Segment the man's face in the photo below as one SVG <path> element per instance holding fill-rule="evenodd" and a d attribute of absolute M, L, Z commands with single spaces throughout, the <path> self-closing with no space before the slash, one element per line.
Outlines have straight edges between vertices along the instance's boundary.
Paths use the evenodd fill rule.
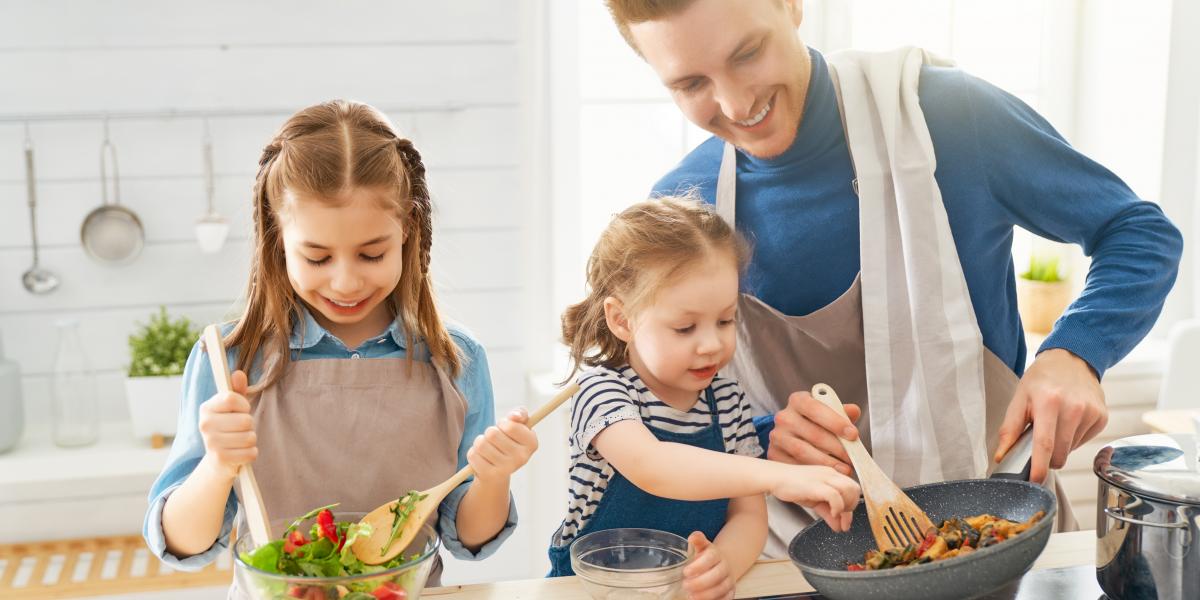
<path fill-rule="evenodd" d="M 695 124 L 757 157 L 768 158 L 780 155 L 792 145 L 801 119 L 811 66 L 807 51 L 796 31 L 803 17 L 799 0 L 697 0 L 680 13 L 630 26 L 630 33 L 642 55 L 656 72 L 686 117 Z"/>

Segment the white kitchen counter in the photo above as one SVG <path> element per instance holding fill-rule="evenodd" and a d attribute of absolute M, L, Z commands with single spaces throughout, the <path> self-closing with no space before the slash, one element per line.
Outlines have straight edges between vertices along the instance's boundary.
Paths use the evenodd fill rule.
<path fill-rule="evenodd" d="M 0 456 L 0 506 L 9 524 L 0 535 L 0 543 L 118 535 L 126 535 L 139 529 L 147 504 L 146 497 L 150 487 L 165 463 L 170 448 L 152 449 L 147 441 L 133 439 L 129 424 L 116 423 L 102 425 L 99 441 L 93 445 L 77 448 L 59 448 L 52 443 L 47 428 L 34 428 L 26 431 L 20 444 L 11 451 Z"/>

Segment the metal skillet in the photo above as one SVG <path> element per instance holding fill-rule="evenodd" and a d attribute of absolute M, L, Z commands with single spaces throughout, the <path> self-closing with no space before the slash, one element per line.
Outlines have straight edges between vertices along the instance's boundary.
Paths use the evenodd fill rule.
<path fill-rule="evenodd" d="M 789 556 L 810 584 L 830 600 L 964 600 L 992 592 L 1017 579 L 1029 569 L 1047 544 L 1057 515 L 1055 495 L 1046 488 L 1028 481 L 1032 444 L 1032 428 L 1028 428 L 990 478 L 979 480 L 959 480 L 908 487 L 903 491 L 926 512 L 935 525 L 946 519 L 987 513 L 1015 521 L 1023 521 L 1044 510 L 1045 516 L 1028 530 L 1001 543 L 954 558 L 901 568 L 873 571 L 846 571 L 847 565 L 862 561 L 865 551 L 877 547 L 862 501 L 855 508 L 850 531 L 837 534 L 821 521 L 800 532 L 789 545 Z"/>

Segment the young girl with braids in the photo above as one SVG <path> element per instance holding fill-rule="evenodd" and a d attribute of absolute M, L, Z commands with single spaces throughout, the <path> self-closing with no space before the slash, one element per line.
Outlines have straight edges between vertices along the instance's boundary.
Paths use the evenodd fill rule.
<path fill-rule="evenodd" d="M 228 547 L 238 505 L 233 486 L 239 466 L 253 463 L 269 516 L 291 519 L 313 508 L 337 502 L 341 512 L 366 512 L 411 490 L 432 488 L 469 462 L 477 475 L 443 500 L 435 522 L 444 546 L 458 558 L 479 559 L 491 554 L 515 526 L 516 516 L 509 490 L 510 475 L 527 462 L 538 443 L 521 410 L 495 425 L 491 383 L 484 350 L 465 330 L 443 324 L 434 300 L 430 273 L 431 207 L 421 157 L 410 141 L 398 136 L 384 115 L 368 105 L 338 100 L 307 107 L 289 118 L 262 152 L 254 192 L 255 241 L 244 313 L 223 331 L 233 372 L 233 393 L 217 394 L 207 357 L 198 343 L 186 364 L 179 428 L 166 467 L 153 486 L 143 532 L 151 549 L 164 561 L 180 569 L 200 569 Z M 437 585 L 440 563 L 428 585 Z"/>
<path fill-rule="evenodd" d="M 582 388 L 572 400 L 569 510 L 549 548 L 553 576 L 570 575 L 569 544 L 587 533 L 621 527 L 640 527 L 669 531 L 687 539 L 697 555 L 684 570 L 684 587 L 690 599 L 732 599 L 734 584 L 759 556 L 767 536 L 765 493 L 812 508 L 836 530 L 845 530 L 860 490 L 853 480 L 828 467 L 791 465 L 763 460 L 748 403 L 737 382 L 717 374 L 734 355 L 740 273 L 749 253 L 741 237 L 707 206 L 691 199 L 664 198 L 638 203 L 615 216 L 597 242 L 587 265 L 588 297 L 567 309 L 562 318 L 563 341 L 569 346 L 573 371 L 588 367 L 575 379 Z"/>

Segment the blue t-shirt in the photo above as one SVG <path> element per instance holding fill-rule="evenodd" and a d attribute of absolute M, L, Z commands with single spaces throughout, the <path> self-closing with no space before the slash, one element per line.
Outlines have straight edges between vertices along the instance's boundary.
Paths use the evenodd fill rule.
<path fill-rule="evenodd" d="M 1017 309 L 1012 244 L 1014 225 L 1046 238 L 1080 245 L 1093 260 L 1082 295 L 1068 308 L 1040 349 L 1065 348 L 1083 359 L 1100 375 L 1127 354 L 1152 327 L 1174 282 L 1182 249 L 1182 236 L 1156 205 L 1139 199 L 1118 177 L 1071 147 L 1040 115 L 1010 94 L 955 68 L 924 66 L 918 92 L 938 162 L 935 173 L 985 346 L 1021 376 L 1027 352 Z M 796 141 L 783 155 L 767 160 L 737 152 L 737 226 L 753 243 L 753 257 L 741 287 L 787 315 L 806 315 L 830 303 L 849 288 L 860 269 L 858 200 L 852 188 L 853 171 L 829 70 L 821 53 L 811 49 L 812 76 Z M 655 196 L 694 191 L 713 204 L 724 141 L 712 136 L 693 151 L 653 187 Z"/>
<path fill-rule="evenodd" d="M 233 491 L 227 499 L 223 525 L 218 538 L 208 550 L 194 556 L 178 557 L 167 551 L 162 525 L 162 511 L 169 495 L 183 483 L 199 463 L 206 451 L 198 427 L 199 406 L 217 392 L 207 355 L 198 342 L 193 348 L 184 370 L 180 418 L 175 439 L 163 470 L 149 492 L 149 506 L 142 531 L 150 550 L 163 561 L 180 570 L 198 570 L 211 562 L 229 546 L 230 534 L 238 503 Z M 450 324 L 447 329 L 464 356 L 463 369 L 453 382 L 468 403 L 463 434 L 458 443 L 457 460 L 460 469 L 467 464 L 466 455 L 476 438 L 494 423 L 494 402 L 489 370 L 484 350 L 465 329 Z M 398 319 L 386 330 L 351 350 L 324 328 L 302 307 L 302 317 L 293 328 L 289 341 L 293 360 L 403 358 L 407 356 L 405 333 Z M 517 519 L 515 505 L 510 494 L 508 519 L 502 531 L 476 552 L 467 549 L 458 538 L 456 520 L 460 503 L 469 486 L 469 481 L 455 488 L 439 506 L 436 526 L 443 545 L 453 555 L 461 559 L 478 560 L 493 554 L 514 529 Z M 236 365 L 237 348 L 227 350 L 229 365 Z M 233 326 L 226 324 L 221 334 L 228 335 Z"/>

